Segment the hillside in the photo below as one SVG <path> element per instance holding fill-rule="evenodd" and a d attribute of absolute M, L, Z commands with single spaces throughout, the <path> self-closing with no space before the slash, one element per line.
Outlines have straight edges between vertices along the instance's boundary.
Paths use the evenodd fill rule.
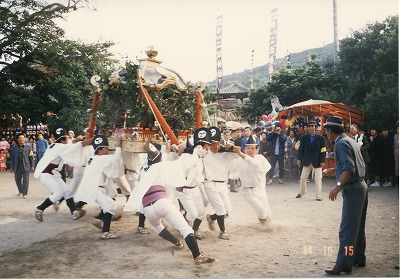
<path fill-rule="evenodd" d="M 305 50 L 299 53 L 292 53 L 290 60 L 292 69 L 304 66 L 307 61 L 309 55 L 316 55 L 316 62 L 321 64 L 327 60 L 332 60 L 334 55 L 334 44 L 332 43 L 323 47 Z M 223 88 L 235 82 L 243 85 L 249 88 L 251 87 L 251 80 L 250 69 L 245 69 L 244 71 L 237 73 L 230 74 L 223 77 Z M 268 70 L 269 64 L 253 68 L 253 84 L 255 88 L 267 83 L 268 79 Z M 277 59 L 277 70 L 280 67 L 286 67 L 286 57 Z M 216 80 L 207 83 L 208 88 L 213 92 L 217 91 L 216 90 Z"/>

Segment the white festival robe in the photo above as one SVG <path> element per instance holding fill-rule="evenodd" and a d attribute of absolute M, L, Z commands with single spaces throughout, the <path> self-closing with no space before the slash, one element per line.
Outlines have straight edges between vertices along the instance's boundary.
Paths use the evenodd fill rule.
<path fill-rule="evenodd" d="M 143 205 L 142 200 L 144 196 L 150 187 L 154 185 L 160 185 L 165 187 L 167 192 L 168 199 L 172 200 L 174 196 L 174 191 L 176 187 L 186 186 L 187 182 L 184 174 L 184 170 L 183 163 L 182 159 L 178 159 L 173 161 L 162 161 L 158 163 L 152 165 L 148 168 L 147 164 L 141 169 L 139 181 L 134 189 L 133 189 L 129 199 L 124 207 L 124 211 L 141 212 L 143 211 Z"/>
<path fill-rule="evenodd" d="M 48 146 L 43 156 L 37 165 L 34 174 L 34 178 L 38 179 L 43 171 L 49 164 L 53 164 L 60 165 L 61 163 L 75 166 L 79 165 L 81 157 L 82 148 L 84 148 L 80 142 L 73 144 L 68 144 L 54 143 Z"/>
<path fill-rule="evenodd" d="M 106 155 L 94 155 L 89 158 L 81 181 L 75 196 L 75 201 L 82 201 L 88 203 L 95 203 L 96 201 L 97 191 L 99 190 L 99 186 L 103 186 L 106 184 L 107 178 L 118 178 L 121 173 L 121 164 L 122 160 L 121 153 L 121 148 L 117 147 L 114 154 Z"/>
<path fill-rule="evenodd" d="M 266 181 L 266 174 L 271 168 L 271 166 L 267 159 L 262 155 L 257 154 L 253 157 L 246 155 L 244 159 L 240 158 L 237 159 L 236 162 L 242 184 L 240 192 L 243 194 L 246 199 L 250 204 L 256 211 L 259 219 L 265 219 L 270 217 L 271 213 L 267 194 L 265 189 Z"/>

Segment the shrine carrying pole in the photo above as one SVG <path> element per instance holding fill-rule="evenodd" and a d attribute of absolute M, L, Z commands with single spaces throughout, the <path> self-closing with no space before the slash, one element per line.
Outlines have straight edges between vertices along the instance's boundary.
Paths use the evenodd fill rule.
<path fill-rule="evenodd" d="M 94 132 L 96 123 L 97 109 L 97 104 L 100 97 L 100 76 L 96 75 L 92 76 L 90 81 L 92 85 L 96 86 L 96 89 L 93 95 L 92 105 L 91 110 L 91 114 L 89 122 L 89 127 L 87 132 L 86 135 L 87 138 L 91 138 L 94 137 Z"/>
<path fill-rule="evenodd" d="M 178 139 L 168 124 L 155 104 L 153 100 L 146 89 L 141 84 L 139 87 L 139 91 L 141 95 L 146 101 L 148 105 L 151 109 L 154 115 L 154 116 L 160 125 L 161 127 L 166 133 L 171 141 L 171 144 L 174 144 L 179 145 L 179 141 Z"/>
<path fill-rule="evenodd" d="M 196 129 L 198 129 L 202 127 L 202 94 L 199 90 L 196 94 Z"/>

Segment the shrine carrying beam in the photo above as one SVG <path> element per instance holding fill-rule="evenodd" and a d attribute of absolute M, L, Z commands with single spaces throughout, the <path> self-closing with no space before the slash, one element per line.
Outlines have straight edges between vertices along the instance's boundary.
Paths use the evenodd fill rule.
<path fill-rule="evenodd" d="M 178 139 L 169 126 L 159 110 L 158 109 L 150 95 L 149 95 L 147 90 L 142 86 L 140 86 L 139 89 L 140 94 L 142 95 L 143 99 L 145 99 L 148 105 L 151 109 L 153 112 L 156 119 L 160 125 L 161 127 L 166 133 L 171 141 L 171 144 L 176 144 L 176 145 L 180 144 Z"/>

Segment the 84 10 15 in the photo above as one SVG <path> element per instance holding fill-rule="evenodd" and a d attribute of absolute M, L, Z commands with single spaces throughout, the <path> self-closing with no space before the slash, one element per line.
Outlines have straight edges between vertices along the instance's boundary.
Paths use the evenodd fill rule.
<path fill-rule="evenodd" d="M 324 256 L 330 256 L 333 254 L 333 250 L 332 246 L 326 246 L 318 247 L 310 245 L 304 245 L 303 248 L 303 254 L 306 255 L 313 255 L 316 251 L 317 253 L 321 252 L 321 248 Z"/>

